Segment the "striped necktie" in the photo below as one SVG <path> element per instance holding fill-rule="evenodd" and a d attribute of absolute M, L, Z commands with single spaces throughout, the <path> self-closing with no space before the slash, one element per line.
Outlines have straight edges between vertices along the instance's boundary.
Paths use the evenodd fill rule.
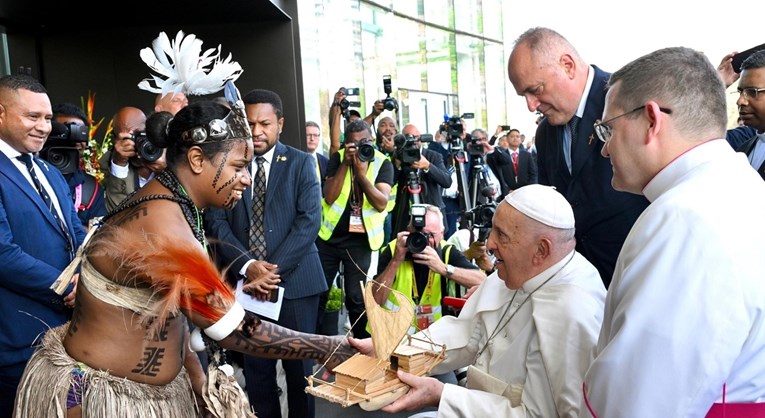
<path fill-rule="evenodd" d="M 38 177 L 36 168 L 32 161 L 32 158 L 30 154 L 22 154 L 16 158 L 25 164 L 36 189 L 38 193 L 43 200 L 44 204 L 49 210 L 56 221 L 63 235 L 67 240 L 68 244 L 67 249 L 73 257 L 74 253 L 74 242 L 64 221 L 54 205 L 51 197 L 47 191 L 42 185 Z"/>

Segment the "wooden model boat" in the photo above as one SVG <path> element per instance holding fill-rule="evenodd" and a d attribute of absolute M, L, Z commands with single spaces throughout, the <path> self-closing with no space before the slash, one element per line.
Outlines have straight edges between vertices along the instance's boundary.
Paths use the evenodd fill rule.
<path fill-rule="evenodd" d="M 346 407 L 357 404 L 363 409 L 369 411 L 377 410 L 394 401 L 408 391 L 408 386 L 397 378 L 396 371 L 401 370 L 420 376 L 429 374 L 433 367 L 444 359 L 445 346 L 422 340 L 407 334 L 408 330 L 414 319 L 415 308 L 408 298 L 396 290 L 391 290 L 397 300 L 399 310 L 395 311 L 386 310 L 377 304 L 372 294 L 374 281 L 369 280 L 364 289 L 365 306 L 375 353 L 375 358 L 358 353 L 335 368 L 335 382 L 328 382 L 309 375 L 306 392 Z"/>

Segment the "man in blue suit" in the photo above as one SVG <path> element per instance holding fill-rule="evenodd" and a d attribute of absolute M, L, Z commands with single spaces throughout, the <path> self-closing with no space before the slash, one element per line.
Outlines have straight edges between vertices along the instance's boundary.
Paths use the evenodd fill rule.
<path fill-rule="evenodd" d="M 508 64 L 509 77 L 518 95 L 525 97 L 529 111 L 542 113 L 544 117 L 537 129 L 536 136 L 538 179 L 540 184 L 553 186 L 568 199 L 574 211 L 576 222 L 577 250 L 597 268 L 606 286 L 610 283 L 616 260 L 628 233 L 637 218 L 648 205 L 648 201 L 642 196 L 615 191 L 611 184 L 612 168 L 610 161 L 601 156 L 602 142 L 595 137 L 593 123 L 602 117 L 606 92 L 605 87 L 610 74 L 586 63 L 568 41 L 555 31 L 545 28 L 531 28 L 520 36 L 514 46 Z"/>
<path fill-rule="evenodd" d="M 210 209 L 205 217 L 207 232 L 218 241 L 215 257 L 226 268 L 232 281 L 244 279 L 244 291 L 264 301 L 281 286 L 285 288 L 278 324 L 297 331 L 314 333 L 318 316 L 319 295 L 328 289 L 315 243 L 321 222 L 321 193 L 314 159 L 306 153 L 283 144 L 279 140 L 284 121 L 282 102 L 277 94 L 268 90 L 256 89 L 244 95 L 245 110 L 252 131 L 255 157 L 250 168 L 253 178 L 253 187 L 244 191 L 243 203 L 230 210 Z M 281 417 L 281 413 L 276 375 L 276 361 L 245 356 L 244 365 L 246 387 L 251 405 L 261 418 Z M 312 373 L 312 361 L 281 361 L 286 375 L 289 417 L 314 417 L 314 398 L 303 391 L 306 385 L 305 377 Z M 258 189 L 258 171 L 262 165 L 265 174 L 264 209 L 261 219 L 255 218 L 253 191 Z M 260 249 L 252 244 L 258 221 L 262 221 L 265 255 L 259 255 Z"/>
<path fill-rule="evenodd" d="M 329 159 L 321 151 L 322 146 L 321 129 L 317 122 L 311 121 L 306 121 L 306 149 L 309 155 L 311 155 L 317 161 L 317 174 L 320 180 L 321 186 L 323 186 L 324 179 L 326 176 Z"/>
<path fill-rule="evenodd" d="M 49 288 L 73 258 L 77 248 L 84 239 L 85 231 L 72 204 L 67 182 L 59 171 L 38 158 L 32 158 L 32 173 L 19 158 L 25 155 L 30 157 L 41 150 L 51 129 L 52 108 L 46 89 L 34 78 L 23 75 L 11 75 L 0 78 L 0 266 L 0 383 L 0 418 L 11 417 L 18 382 L 34 349 L 34 342 L 48 329 L 65 323 L 69 318 L 74 301 L 74 285 L 69 285 L 62 297 Z M 45 203 L 35 185 L 34 176 L 51 202 Z"/>

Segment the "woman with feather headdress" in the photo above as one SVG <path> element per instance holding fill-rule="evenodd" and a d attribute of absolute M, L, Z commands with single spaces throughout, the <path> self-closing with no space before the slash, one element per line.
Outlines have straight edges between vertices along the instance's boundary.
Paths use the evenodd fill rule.
<path fill-rule="evenodd" d="M 72 321 L 47 332 L 24 372 L 17 395 L 14 417 L 148 417 L 193 418 L 199 414 L 195 401 L 204 400 L 204 408 L 215 417 L 255 417 L 220 352 L 225 348 L 267 358 L 332 360 L 327 366 L 338 364 L 354 354 L 345 338 L 302 334 L 262 320 L 242 309 L 207 253 L 201 213 L 206 207 L 232 207 L 241 199 L 243 190 L 252 183 L 248 170 L 253 154 L 252 137 L 238 93 L 230 79 L 225 86 L 230 108 L 210 101 L 193 102 L 173 116 L 166 112 L 155 113 L 146 121 L 147 137 L 157 146 L 166 148 L 167 169 L 130 196 L 103 220 L 78 253 L 81 265 Z M 212 358 L 206 381 L 197 356 L 190 349 L 207 349 Z M 199 328 L 189 334 L 187 318 Z M 77 266 L 73 263 L 67 274 L 71 275 Z"/>

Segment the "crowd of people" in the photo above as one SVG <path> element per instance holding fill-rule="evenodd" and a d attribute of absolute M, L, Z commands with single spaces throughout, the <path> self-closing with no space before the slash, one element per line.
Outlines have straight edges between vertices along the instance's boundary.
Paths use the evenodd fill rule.
<path fill-rule="evenodd" d="M 323 141 L 320 123 L 305 122 L 305 152 L 281 142 L 285 113 L 279 93 L 258 87 L 240 95 L 230 78 L 220 100 L 194 100 L 190 90 L 158 93 L 151 113 L 126 105 L 113 115 L 113 146 L 99 161 L 105 179 L 100 183 L 76 166 L 64 168 L 45 158 L 49 139 L 91 124 L 77 105 L 51 103 L 45 87 L 28 74 L 0 77 L 0 313 L 0 417 L 155 416 L 282 417 L 276 360 L 285 372 L 288 415 L 295 418 L 316 416 L 315 399 L 304 390 L 318 363 L 330 369 L 358 352 L 374 356 L 364 305 L 363 284 L 374 279 L 374 301 L 385 309 L 398 310 L 393 291 L 404 293 L 416 310 L 409 334 L 446 347 L 446 357 L 428 377 L 397 373 L 409 392 L 382 409 L 387 412 L 418 411 L 431 406 L 434 416 L 579 417 L 765 417 L 765 276 L 765 250 L 753 241 L 765 231 L 765 223 L 756 216 L 765 206 L 765 51 L 754 52 L 734 69 L 732 52 L 715 67 L 703 53 L 685 47 L 669 47 L 645 54 L 612 73 L 588 63 L 566 38 L 550 28 L 527 29 L 513 44 L 506 71 L 514 89 L 541 118 L 530 142 L 513 127 L 461 129 L 466 121 L 453 121 L 428 138 L 411 122 L 399 130 L 399 117 L 378 100 L 365 118 L 343 106 L 346 89 L 337 90 L 329 107 L 329 142 Z M 329 290 L 340 283 L 349 321 L 347 335 L 326 322 Z M 728 129 L 725 89 L 737 82 L 740 127 Z M 276 316 L 245 311 L 244 303 L 278 305 Z M 461 309 L 447 304 L 446 297 L 467 299 Z M 230 365 L 243 372 L 238 382 Z"/>

